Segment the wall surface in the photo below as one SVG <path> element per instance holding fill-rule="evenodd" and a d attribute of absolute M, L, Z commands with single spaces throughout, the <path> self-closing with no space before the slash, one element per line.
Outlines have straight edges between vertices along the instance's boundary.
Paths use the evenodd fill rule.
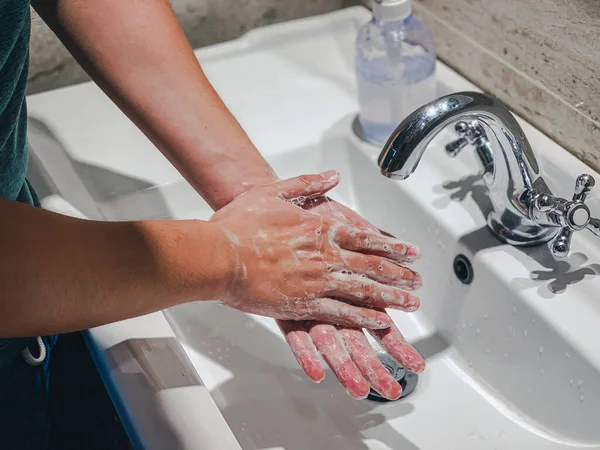
<path fill-rule="evenodd" d="M 252 28 L 268 24 L 324 13 L 344 7 L 360 4 L 360 0 L 171 0 L 172 5 L 192 47 L 196 48 L 235 38 Z M 38 16 L 34 14 L 32 25 L 30 71 L 28 93 L 33 93 L 68 85 L 85 80 L 87 76 L 62 45 Z"/>
<path fill-rule="evenodd" d="M 594 168 L 600 171 L 600 0 L 415 0 L 415 11 L 434 30 L 440 58 L 484 90 L 497 96 L 518 113 Z"/>

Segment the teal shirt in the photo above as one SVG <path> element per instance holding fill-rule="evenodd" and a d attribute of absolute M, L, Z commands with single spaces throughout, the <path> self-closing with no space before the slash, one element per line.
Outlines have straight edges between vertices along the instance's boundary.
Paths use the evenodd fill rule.
<path fill-rule="evenodd" d="M 25 179 L 28 160 L 27 145 L 27 112 L 25 94 L 28 70 L 30 27 L 30 13 L 29 0 L 0 0 L 0 197 L 38 205 L 37 197 Z M 29 341 L 25 339 L 0 339 L 0 368 L 14 360 Z M 11 220 L 3 217 L 0 220 Z"/>
<path fill-rule="evenodd" d="M 25 90 L 28 72 L 30 25 L 30 13 L 29 0 L 0 0 L 0 197 L 27 202 L 31 204 L 35 202 L 34 194 L 27 183 L 25 178 L 28 158 L 27 153 L 27 111 L 25 99 Z"/>

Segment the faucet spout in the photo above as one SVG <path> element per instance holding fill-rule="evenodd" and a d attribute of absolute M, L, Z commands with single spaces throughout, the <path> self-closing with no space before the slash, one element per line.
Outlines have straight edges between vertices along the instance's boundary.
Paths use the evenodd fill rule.
<path fill-rule="evenodd" d="M 442 97 L 418 109 L 403 121 L 390 136 L 379 157 L 378 162 L 382 174 L 390 179 L 405 180 L 415 171 L 425 151 L 434 137 L 453 124 L 462 137 L 445 148 L 454 157 L 466 144 L 473 144 L 482 165 L 484 182 L 489 190 L 489 196 L 494 210 L 488 219 L 489 226 L 504 240 L 516 245 L 529 245 L 550 240 L 556 233 L 556 229 L 541 226 L 530 219 L 530 212 L 534 198 L 543 194 L 552 195 L 540 174 L 540 167 L 533 151 L 521 127 L 507 108 L 497 99 L 478 92 L 461 92 Z"/>
<path fill-rule="evenodd" d="M 431 141 L 440 131 L 460 121 L 478 120 L 491 141 L 492 151 L 513 152 L 505 159 L 514 159 L 513 164 L 515 169 L 527 169 L 522 171 L 522 184 L 530 188 L 533 182 L 532 178 L 539 176 L 539 165 L 522 129 L 510 112 L 503 104 L 494 98 L 478 92 L 462 92 L 442 97 L 418 109 L 403 121 L 395 130 L 386 143 L 378 161 L 383 175 L 396 180 L 404 180 L 414 172 L 425 150 Z"/>

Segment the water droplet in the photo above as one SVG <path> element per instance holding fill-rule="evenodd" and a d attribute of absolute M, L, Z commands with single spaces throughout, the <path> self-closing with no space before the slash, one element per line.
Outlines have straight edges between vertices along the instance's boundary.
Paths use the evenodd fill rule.
<path fill-rule="evenodd" d="M 507 353 L 503 353 L 504 357 L 508 357 L 508 354 Z"/>
<path fill-rule="evenodd" d="M 488 354 L 492 353 L 491 352 L 491 351 L 489 348 L 484 351 Z"/>
<path fill-rule="evenodd" d="M 540 374 L 543 375 L 544 375 L 545 371 L 543 368 L 540 370 Z"/>
<path fill-rule="evenodd" d="M 536 323 L 536 319 L 534 316 L 532 319 L 532 323 L 535 324 Z"/>
<path fill-rule="evenodd" d="M 484 314 L 484 319 L 488 319 L 488 314 Z"/>
<path fill-rule="evenodd" d="M 567 352 L 565 352 L 565 356 L 569 359 L 571 359 L 571 355 Z"/>
<path fill-rule="evenodd" d="M 527 337 L 528 335 L 528 330 L 526 329 L 524 329 L 523 332 L 524 337 Z"/>
<path fill-rule="evenodd" d="M 580 397 L 580 401 L 583 402 L 584 402 L 585 398 L 583 395 L 581 396 Z"/>
<path fill-rule="evenodd" d="M 480 333 L 480 328 L 477 328 L 476 330 L 476 334 L 479 335 Z"/>
<path fill-rule="evenodd" d="M 533 394 L 531 393 L 533 392 L 531 388 L 529 388 L 528 391 L 529 394 Z"/>
<path fill-rule="evenodd" d="M 462 324 L 461 328 L 462 326 L 462 329 L 466 329 L 466 324 Z"/>
<path fill-rule="evenodd" d="M 513 330 L 512 326 L 509 326 L 508 328 L 509 332 L 512 332 Z"/>
<path fill-rule="evenodd" d="M 539 348 L 539 355 L 542 356 L 544 352 L 544 348 L 542 344 Z"/>
<path fill-rule="evenodd" d="M 513 314 L 516 315 L 517 314 L 517 310 L 516 307 L 513 307 L 512 311 L 513 309 Z"/>

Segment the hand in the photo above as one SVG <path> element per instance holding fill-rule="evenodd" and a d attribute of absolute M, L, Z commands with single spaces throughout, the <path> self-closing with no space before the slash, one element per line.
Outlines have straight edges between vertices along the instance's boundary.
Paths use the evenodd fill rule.
<path fill-rule="evenodd" d="M 353 397 L 358 399 L 367 397 L 370 385 L 384 397 L 394 400 L 400 397 L 402 389 L 380 362 L 362 330 L 348 327 L 339 327 L 317 322 L 297 322 L 279 320 L 278 324 L 298 362 L 310 379 L 318 383 L 326 376 L 318 355 L 321 354 L 341 383 Z M 396 326 L 383 330 L 371 330 L 370 333 L 389 354 L 410 371 L 419 373 L 424 370 L 425 364 L 423 359 L 406 341 Z M 374 226 L 353 211 L 338 203 L 325 197 L 305 203 L 305 208 L 325 216 L 366 229 L 377 230 Z M 404 258 L 398 262 L 406 264 L 418 258 L 419 250 L 407 243 L 406 255 L 412 258 Z M 415 289 L 421 285 L 420 278 L 411 286 Z M 391 236 L 381 231 L 384 235 Z"/>
<path fill-rule="evenodd" d="M 375 329 L 386 329 L 392 324 L 389 316 L 378 309 L 388 307 L 409 311 L 418 309 L 418 299 L 401 288 L 411 288 L 421 278 L 411 271 L 390 262 L 389 260 L 404 261 L 410 259 L 404 244 L 373 231 L 361 229 L 292 205 L 322 195 L 338 184 L 339 176 L 335 171 L 321 175 L 311 175 L 254 187 L 217 212 L 210 221 L 220 227 L 229 238 L 235 258 L 235 271 L 228 288 L 220 300 L 227 305 L 242 311 L 280 319 L 303 320 L 315 320 L 352 327 Z"/>

